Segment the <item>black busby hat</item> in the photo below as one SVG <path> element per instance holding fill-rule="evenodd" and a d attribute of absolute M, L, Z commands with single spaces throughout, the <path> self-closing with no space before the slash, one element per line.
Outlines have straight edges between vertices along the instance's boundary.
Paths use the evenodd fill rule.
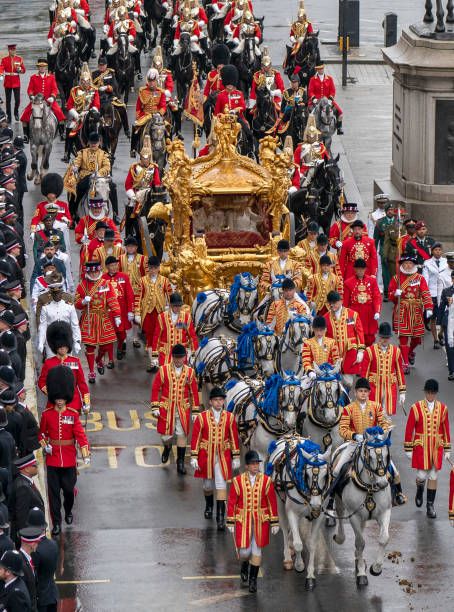
<path fill-rule="evenodd" d="M 233 65 L 227 64 L 221 69 L 220 73 L 222 82 L 225 88 L 229 85 L 237 86 L 239 76 L 237 68 Z"/>
<path fill-rule="evenodd" d="M 282 281 L 282 285 L 281 286 L 283 290 L 288 290 L 297 288 L 296 287 L 295 282 L 291 279 L 290 278 L 286 278 Z"/>
<path fill-rule="evenodd" d="M 179 293 L 175 292 L 170 295 L 169 301 L 170 305 L 178 306 L 182 306 L 183 305 L 183 301 L 182 297 Z"/>
<path fill-rule="evenodd" d="M 327 325 L 325 318 L 322 316 L 315 316 L 313 320 L 312 325 L 313 329 L 326 329 Z"/>
<path fill-rule="evenodd" d="M 153 256 L 153 255 L 149 257 L 148 262 L 149 267 L 158 267 L 160 264 L 161 263 L 159 258 L 157 256 Z"/>
<path fill-rule="evenodd" d="M 49 193 L 55 194 L 58 198 L 61 194 L 63 190 L 63 178 L 59 174 L 55 173 L 49 173 L 44 176 L 41 183 L 41 192 L 46 198 Z"/>
<path fill-rule="evenodd" d="M 337 302 L 341 300 L 342 299 L 340 295 L 337 291 L 331 290 L 333 291 L 328 292 L 327 296 L 327 300 L 329 304 L 332 304 Z"/>
<path fill-rule="evenodd" d="M 222 388 L 218 387 L 213 387 L 213 388 L 210 393 L 209 398 L 211 400 L 217 398 L 224 398 L 226 397 L 226 393 Z"/>
<path fill-rule="evenodd" d="M 133 236 L 128 236 L 125 240 L 124 242 L 125 246 L 132 246 L 130 245 L 138 246 L 138 242 L 136 238 Z"/>
<path fill-rule="evenodd" d="M 119 263 L 119 259 L 114 256 L 108 256 L 105 261 L 105 265 L 107 266 L 114 263 Z"/>
<path fill-rule="evenodd" d="M 425 392 L 438 393 L 439 389 L 439 384 L 437 380 L 433 379 L 427 379 L 424 385 L 424 390 Z"/>
<path fill-rule="evenodd" d="M 99 143 L 100 141 L 100 137 L 98 133 L 94 131 L 90 133 L 88 137 L 88 143 L 91 144 Z"/>
<path fill-rule="evenodd" d="M 46 529 L 47 525 L 44 512 L 38 507 L 34 507 L 28 512 L 27 522 L 27 526 L 40 527 L 44 530 Z"/>
<path fill-rule="evenodd" d="M 58 320 L 51 323 L 47 328 L 46 335 L 47 342 L 52 352 L 56 354 L 58 349 L 62 347 L 67 347 L 69 352 L 71 352 L 73 345 L 73 336 L 71 326 L 67 322 Z"/>
<path fill-rule="evenodd" d="M 252 463 L 256 463 L 262 461 L 259 456 L 258 452 L 254 450 L 249 450 L 245 455 L 245 464 L 248 465 Z"/>
<path fill-rule="evenodd" d="M 214 67 L 218 67 L 221 64 L 225 66 L 229 64 L 230 58 L 230 49 L 224 44 L 220 43 L 215 45 L 212 49 L 212 63 Z"/>
<path fill-rule="evenodd" d="M 354 264 L 354 268 L 367 268 L 367 264 L 365 260 L 361 258 L 359 258 L 355 260 Z"/>
<path fill-rule="evenodd" d="M 187 354 L 186 348 L 181 344 L 177 344 L 172 347 L 172 352 L 171 350 L 172 357 L 185 357 Z"/>
<path fill-rule="evenodd" d="M 378 335 L 383 338 L 388 338 L 392 337 L 392 329 L 390 323 L 386 322 L 382 322 L 379 326 Z"/>
<path fill-rule="evenodd" d="M 361 389 L 365 389 L 370 390 L 370 386 L 369 382 L 366 378 L 362 377 L 356 381 L 355 388 L 356 390 Z"/>
<path fill-rule="evenodd" d="M 331 258 L 327 255 L 322 255 L 319 261 L 320 265 L 332 265 L 332 262 Z"/>
<path fill-rule="evenodd" d="M 70 368 L 62 365 L 63 366 L 57 366 L 48 372 L 46 380 L 46 385 L 49 402 L 54 403 L 59 399 L 64 400 L 68 403 L 73 399 L 75 387 L 75 381 L 73 372 Z"/>
<path fill-rule="evenodd" d="M 19 552 L 15 550 L 6 550 L 3 554 L 0 560 L 0 566 L 6 569 L 12 573 L 17 576 L 23 576 L 23 567 L 22 560 L 21 556 Z"/>

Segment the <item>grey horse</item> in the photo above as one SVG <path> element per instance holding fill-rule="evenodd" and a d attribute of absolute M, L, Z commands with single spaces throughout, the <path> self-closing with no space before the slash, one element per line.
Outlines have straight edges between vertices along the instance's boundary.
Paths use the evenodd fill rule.
<path fill-rule="evenodd" d="M 162 177 L 166 163 L 166 129 L 163 116 L 157 112 L 153 117 L 150 129 L 153 161 L 156 163 L 159 169 L 160 176 Z"/>
<path fill-rule="evenodd" d="M 325 97 L 323 97 L 318 102 L 313 111 L 316 121 L 316 127 L 321 133 L 321 138 L 329 154 L 331 155 L 332 136 L 336 132 L 337 126 L 337 120 L 332 102 L 332 101 Z"/>
<path fill-rule="evenodd" d="M 30 171 L 27 175 L 27 179 L 30 181 L 34 179 L 34 184 L 38 185 L 49 168 L 49 161 L 52 149 L 53 141 L 56 135 L 58 124 L 57 120 L 44 98 L 43 94 L 37 94 L 31 102 L 32 106 L 32 111 L 29 128 L 30 140 L 31 166 Z M 39 172 L 38 165 L 40 150 L 41 152 L 41 164 Z"/>

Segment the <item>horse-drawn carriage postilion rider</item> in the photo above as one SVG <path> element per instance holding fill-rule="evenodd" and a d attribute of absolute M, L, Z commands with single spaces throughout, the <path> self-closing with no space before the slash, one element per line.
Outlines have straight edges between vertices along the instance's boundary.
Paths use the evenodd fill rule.
<path fill-rule="evenodd" d="M 143 128 L 152 118 L 154 114 L 159 113 L 164 116 L 166 112 L 166 98 L 164 90 L 158 87 L 158 81 L 159 73 L 155 68 L 151 68 L 147 74 L 147 85 L 140 88 L 136 105 L 136 120 L 133 128 L 131 142 L 131 156 L 134 157 L 139 146 L 141 133 Z"/>
<path fill-rule="evenodd" d="M 29 124 L 32 113 L 32 104 L 36 96 L 40 94 L 43 96 L 44 102 L 49 105 L 59 124 L 59 131 L 62 138 L 64 134 L 64 127 L 65 115 L 56 100 L 58 89 L 54 75 L 48 73 L 48 63 L 46 59 L 40 58 L 37 62 L 38 73 L 31 76 L 28 87 L 27 93 L 31 101 L 24 110 L 21 117 L 21 121 L 23 125 L 24 141 L 26 144 L 29 140 Z"/>

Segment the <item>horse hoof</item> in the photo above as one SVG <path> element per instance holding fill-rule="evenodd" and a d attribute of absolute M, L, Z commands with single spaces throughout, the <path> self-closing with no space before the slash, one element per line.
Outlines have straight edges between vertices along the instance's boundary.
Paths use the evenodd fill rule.
<path fill-rule="evenodd" d="M 357 587 L 364 587 L 368 586 L 368 580 L 367 576 L 363 575 L 359 575 L 361 576 L 357 576 L 356 579 Z"/>
<path fill-rule="evenodd" d="M 312 578 L 306 578 L 305 585 L 305 590 L 308 591 L 313 591 L 316 586 L 316 579 Z"/>
<path fill-rule="evenodd" d="M 41 177 L 39 175 L 35 177 L 34 182 L 35 185 L 39 185 L 41 181 Z"/>
<path fill-rule="evenodd" d="M 338 536 L 338 534 L 334 534 L 336 535 L 333 535 L 333 539 L 338 545 L 342 545 L 344 543 L 345 539 Z"/>
<path fill-rule="evenodd" d="M 28 181 L 32 181 L 33 179 L 34 174 L 32 173 L 28 173 L 27 175 L 27 179 Z"/>
<path fill-rule="evenodd" d="M 325 526 L 328 528 L 332 528 L 336 526 L 336 521 L 334 517 L 327 517 L 325 521 Z"/>
<path fill-rule="evenodd" d="M 295 563 L 294 568 L 297 573 L 303 573 L 305 568 L 304 563 L 300 563 L 302 564 L 296 564 Z"/>
<path fill-rule="evenodd" d="M 376 566 L 372 565 L 370 567 L 370 574 L 374 576 L 378 576 L 382 573 L 382 569 L 380 566 Z M 374 567 L 379 567 L 379 569 L 374 569 Z"/>
<path fill-rule="evenodd" d="M 284 570 L 288 571 L 293 569 L 293 561 L 285 561 L 284 560 L 283 565 Z"/>

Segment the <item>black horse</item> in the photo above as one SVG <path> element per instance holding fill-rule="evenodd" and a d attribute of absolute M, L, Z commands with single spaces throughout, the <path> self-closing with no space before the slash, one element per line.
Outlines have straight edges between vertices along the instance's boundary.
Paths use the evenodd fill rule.
<path fill-rule="evenodd" d="M 117 41 L 117 49 L 116 53 L 107 56 L 109 66 L 115 70 L 115 74 L 118 85 L 118 91 L 119 95 L 124 97 L 125 104 L 128 103 L 130 89 L 134 84 L 134 59 L 129 50 L 129 42 L 127 34 L 121 32 Z"/>
<path fill-rule="evenodd" d="M 324 161 L 317 166 L 313 178 L 308 187 L 298 190 L 289 197 L 289 210 L 295 214 L 296 226 L 295 230 L 297 242 L 305 237 L 307 222 L 316 221 L 322 228 L 324 233 L 328 235 L 333 216 L 338 218 L 340 207 L 339 200 L 342 193 L 344 184 L 342 174 L 338 164 L 339 160 L 339 154 L 337 157 Z"/>
<path fill-rule="evenodd" d="M 143 23 L 145 35 L 149 43 L 149 48 L 150 50 L 155 47 L 159 30 L 159 26 L 162 22 L 166 13 L 166 11 L 159 0 L 144 0 L 144 6 L 145 18 Z"/>
<path fill-rule="evenodd" d="M 175 79 L 177 88 L 177 96 L 180 105 L 183 105 L 187 95 L 189 87 L 193 79 L 193 62 L 199 63 L 197 57 L 191 50 L 191 45 L 190 34 L 187 32 L 182 32 L 180 39 L 180 46 L 181 52 L 177 55 L 172 55 L 171 60 L 171 69 Z"/>
<path fill-rule="evenodd" d="M 120 108 L 116 106 L 108 99 L 101 107 L 101 120 L 99 128 L 102 143 L 102 147 L 109 155 L 112 167 L 115 160 L 115 156 L 119 135 L 122 125 L 125 127 L 123 121 L 127 119 L 126 109 L 123 109 L 125 117 L 122 119 Z M 129 132 L 129 127 L 127 123 L 126 124 L 125 132 Z"/>
<path fill-rule="evenodd" d="M 303 141 L 303 137 L 307 122 L 308 116 L 308 112 L 307 105 L 299 104 L 293 106 L 290 113 L 287 126 L 284 132 L 279 134 L 283 143 L 287 136 L 291 136 L 293 144 L 295 147 Z"/>
<path fill-rule="evenodd" d="M 231 61 L 233 65 L 235 65 L 238 70 L 239 76 L 239 88 L 244 94 L 245 98 L 249 97 L 250 89 L 252 85 L 253 76 L 260 68 L 261 64 L 260 57 L 256 55 L 255 47 L 256 47 L 255 39 L 254 35 L 244 37 L 244 44 L 241 53 L 237 54 L 233 51 Z"/>
<path fill-rule="evenodd" d="M 256 104 L 252 114 L 251 126 L 254 137 L 254 150 L 257 157 L 259 141 L 268 133 L 272 133 L 277 127 L 277 122 L 279 115 L 270 92 L 265 83 L 263 85 L 259 84 L 256 88 Z"/>
<path fill-rule="evenodd" d="M 315 73 L 315 66 L 320 63 L 320 58 L 318 32 L 316 33 L 306 35 L 305 39 L 294 56 L 290 55 L 285 67 L 284 72 L 290 77 L 295 71 L 296 67 L 300 68 L 298 74 L 302 86 L 307 87 L 310 79 Z"/>
<path fill-rule="evenodd" d="M 55 61 L 55 76 L 60 97 L 62 110 L 65 111 L 66 105 L 71 89 L 77 82 L 81 65 L 78 53 L 77 43 L 74 34 L 67 34 L 62 40 Z"/>

